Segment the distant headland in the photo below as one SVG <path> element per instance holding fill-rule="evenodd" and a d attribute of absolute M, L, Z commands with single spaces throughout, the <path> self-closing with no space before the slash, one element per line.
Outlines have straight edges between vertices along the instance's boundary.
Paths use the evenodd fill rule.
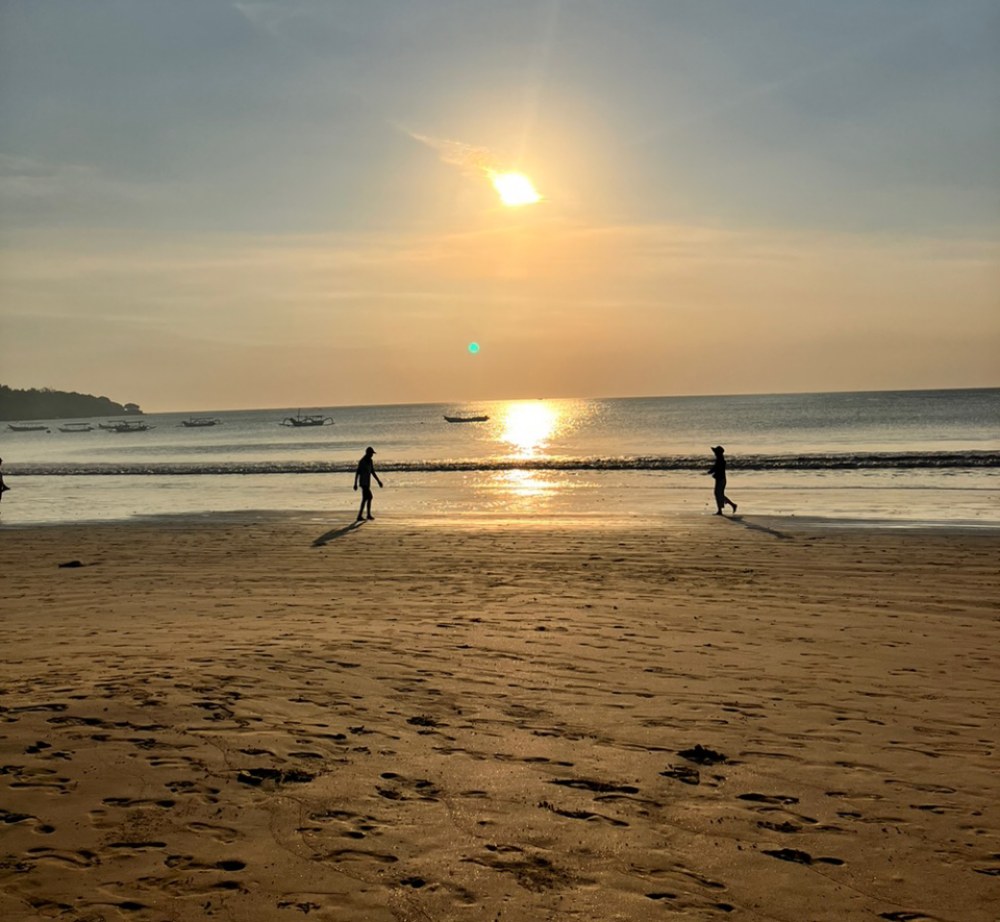
<path fill-rule="evenodd" d="M 142 414 L 140 407 L 134 403 L 120 404 L 107 397 L 55 390 L 47 388 L 16 390 L 0 383 L 0 420 L 11 421 L 80 418 L 102 416 Z"/>

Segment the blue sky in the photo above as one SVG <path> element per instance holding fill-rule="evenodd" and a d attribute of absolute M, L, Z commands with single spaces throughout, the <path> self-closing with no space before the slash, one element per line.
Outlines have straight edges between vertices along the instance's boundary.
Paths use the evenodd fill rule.
<path fill-rule="evenodd" d="M 1000 292 L 1000 3 L 989 0 L 720 1 L 716 0 L 538 0 L 531 2 L 248 0 L 0 0 L 0 380 L 15 387 L 48 386 L 102 393 L 152 409 L 200 409 L 537 396 L 755 392 L 999 384 Z M 545 199 L 536 206 L 503 208 L 477 162 L 528 174 Z M 471 152 L 466 164 L 441 150 Z"/>

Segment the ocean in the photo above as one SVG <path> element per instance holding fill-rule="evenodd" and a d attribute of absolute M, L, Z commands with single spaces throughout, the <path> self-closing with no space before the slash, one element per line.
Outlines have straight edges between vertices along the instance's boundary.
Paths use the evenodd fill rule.
<path fill-rule="evenodd" d="M 0 507 L 0 525 L 79 523 L 155 516 L 294 512 L 332 523 L 353 519 L 359 497 L 352 489 L 354 467 L 368 444 L 376 448 L 376 468 L 386 485 L 375 497 L 374 514 L 433 521 L 569 516 L 600 522 L 646 516 L 713 513 L 710 446 L 724 444 L 729 462 L 729 493 L 745 515 L 815 518 L 835 523 L 875 521 L 898 525 L 1000 527 L 1000 389 L 974 389 L 745 396 L 548 399 L 384 406 L 312 407 L 193 414 L 219 420 L 215 426 L 186 427 L 190 413 L 146 413 L 147 431 L 121 432 L 100 428 L 108 419 L 90 419 L 91 431 L 63 432 L 66 421 L 36 421 L 47 430 L 0 432 L 0 455 L 10 490 Z M 323 426 L 297 427 L 288 422 L 300 414 L 324 417 Z M 483 422 L 447 423 L 445 416 L 487 416 Z"/>

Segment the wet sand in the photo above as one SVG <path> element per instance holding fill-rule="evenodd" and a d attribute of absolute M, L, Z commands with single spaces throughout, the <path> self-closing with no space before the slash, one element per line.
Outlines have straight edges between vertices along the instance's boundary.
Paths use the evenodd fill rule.
<path fill-rule="evenodd" d="M 360 527 L 251 514 L 223 519 L 12 529 L 0 531 L 0 620 L 5 631 L 0 706 L 0 917 L 6 920 L 439 920 L 857 920 L 995 922 L 1000 901 L 1000 661 L 1000 534 L 933 530 L 825 529 L 776 519 L 693 517 L 446 520 L 388 517 Z"/>

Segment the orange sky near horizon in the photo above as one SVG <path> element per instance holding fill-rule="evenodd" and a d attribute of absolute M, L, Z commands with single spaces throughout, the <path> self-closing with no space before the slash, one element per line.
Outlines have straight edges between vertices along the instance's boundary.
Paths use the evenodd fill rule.
<path fill-rule="evenodd" d="M 882 240 L 879 249 L 850 236 L 746 233 L 682 227 L 577 227 L 546 221 L 485 229 L 470 234 L 260 239 L 165 246 L 161 240 L 108 240 L 48 249 L 44 258 L 20 251 L 3 268 L 10 283 L 29 282 L 35 295 L 24 303 L 24 338 L 49 355 L 59 373 L 45 385 L 79 391 L 79 380 L 97 381 L 93 392 L 137 402 L 150 411 L 444 401 L 545 396 L 607 396 L 781 392 L 791 379 L 814 391 L 996 385 L 993 345 L 981 332 L 995 323 L 992 250 L 987 246 L 945 254 L 935 240 Z M 159 319 L 134 315 L 131 293 L 141 284 L 155 289 L 165 315 Z M 39 285 L 57 252 L 58 284 Z M 967 295 L 944 316 L 940 307 L 961 287 Z M 60 291 L 68 283 L 81 293 L 68 310 Z M 55 324 L 69 334 L 62 348 L 47 333 Z M 970 373 L 969 357 L 978 357 L 981 374 Z M 466 348 L 472 340 L 482 347 L 474 356 Z M 227 307 L 206 311 L 205 302 Z"/>

